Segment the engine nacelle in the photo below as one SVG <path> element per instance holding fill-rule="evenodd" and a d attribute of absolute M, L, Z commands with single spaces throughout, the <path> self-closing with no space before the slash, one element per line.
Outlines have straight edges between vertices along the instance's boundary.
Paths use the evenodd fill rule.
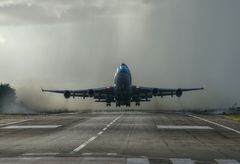
<path fill-rule="evenodd" d="M 88 91 L 88 95 L 89 97 L 93 97 L 94 95 L 94 90 L 93 89 L 89 89 Z"/>
<path fill-rule="evenodd" d="M 71 95 L 70 91 L 66 90 L 65 92 L 64 90 L 64 96 L 66 99 L 70 98 Z"/>
<path fill-rule="evenodd" d="M 152 92 L 153 96 L 157 96 L 158 92 L 158 90 L 159 89 L 156 88 L 152 89 Z"/>
<path fill-rule="evenodd" d="M 181 90 L 180 88 L 176 90 L 176 95 L 177 97 L 181 97 L 183 92 L 182 93 L 182 88 Z"/>

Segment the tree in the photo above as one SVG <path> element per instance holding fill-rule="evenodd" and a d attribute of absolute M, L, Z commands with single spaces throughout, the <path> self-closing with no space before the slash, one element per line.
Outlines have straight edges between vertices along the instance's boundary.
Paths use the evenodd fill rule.
<path fill-rule="evenodd" d="M 11 104 L 15 104 L 16 100 L 16 96 L 15 89 L 11 88 L 9 84 L 2 84 L 1 82 L 0 87 L 0 109 L 2 109 L 6 106 L 10 105 Z"/>

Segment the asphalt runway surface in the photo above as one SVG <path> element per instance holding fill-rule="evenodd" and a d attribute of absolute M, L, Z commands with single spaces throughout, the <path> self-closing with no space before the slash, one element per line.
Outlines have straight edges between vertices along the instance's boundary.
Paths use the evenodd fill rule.
<path fill-rule="evenodd" d="M 73 164 L 77 163 L 120 164 L 133 164 L 137 163 L 144 164 L 156 164 L 161 163 L 172 164 L 240 164 L 240 123 L 226 119 L 222 116 L 213 116 L 195 115 L 186 113 L 168 112 L 163 112 L 159 113 L 149 112 L 126 111 L 118 112 L 108 111 L 110 112 L 74 113 L 70 114 L 48 115 L 20 116 L 15 117 L 9 116 L 0 119 L 0 163 L 32 163 L 36 164 L 43 163 L 66 163 Z"/>

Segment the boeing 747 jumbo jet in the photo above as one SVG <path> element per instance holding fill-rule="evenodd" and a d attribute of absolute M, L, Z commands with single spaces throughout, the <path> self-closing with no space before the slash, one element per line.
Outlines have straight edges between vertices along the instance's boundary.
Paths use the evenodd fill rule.
<path fill-rule="evenodd" d="M 125 106 L 130 106 L 131 102 L 135 102 L 135 106 L 140 106 L 140 102 L 150 101 L 151 97 L 161 96 L 161 97 L 165 96 L 169 96 L 173 97 L 175 94 L 177 97 L 181 97 L 183 92 L 187 91 L 202 90 L 204 89 L 202 88 L 196 88 L 180 89 L 182 88 L 174 89 L 155 88 L 149 87 L 140 87 L 133 85 L 132 84 L 132 80 L 130 71 L 127 65 L 123 63 L 117 68 L 114 78 L 114 85 L 109 87 L 98 88 L 78 90 L 48 90 L 42 89 L 43 92 L 50 92 L 63 94 L 66 99 L 70 98 L 71 97 L 75 98 L 76 97 L 83 97 L 85 100 L 85 97 L 91 97 L 97 100 L 94 101 L 97 102 L 102 102 L 106 103 L 106 106 L 111 106 L 111 103 L 116 103 L 116 107 Z"/>

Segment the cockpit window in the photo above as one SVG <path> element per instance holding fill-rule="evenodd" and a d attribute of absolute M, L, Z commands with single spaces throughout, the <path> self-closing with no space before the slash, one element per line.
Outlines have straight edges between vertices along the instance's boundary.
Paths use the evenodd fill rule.
<path fill-rule="evenodd" d="M 119 68 L 119 71 L 124 72 L 129 72 L 127 65 L 123 64 L 121 64 Z"/>

